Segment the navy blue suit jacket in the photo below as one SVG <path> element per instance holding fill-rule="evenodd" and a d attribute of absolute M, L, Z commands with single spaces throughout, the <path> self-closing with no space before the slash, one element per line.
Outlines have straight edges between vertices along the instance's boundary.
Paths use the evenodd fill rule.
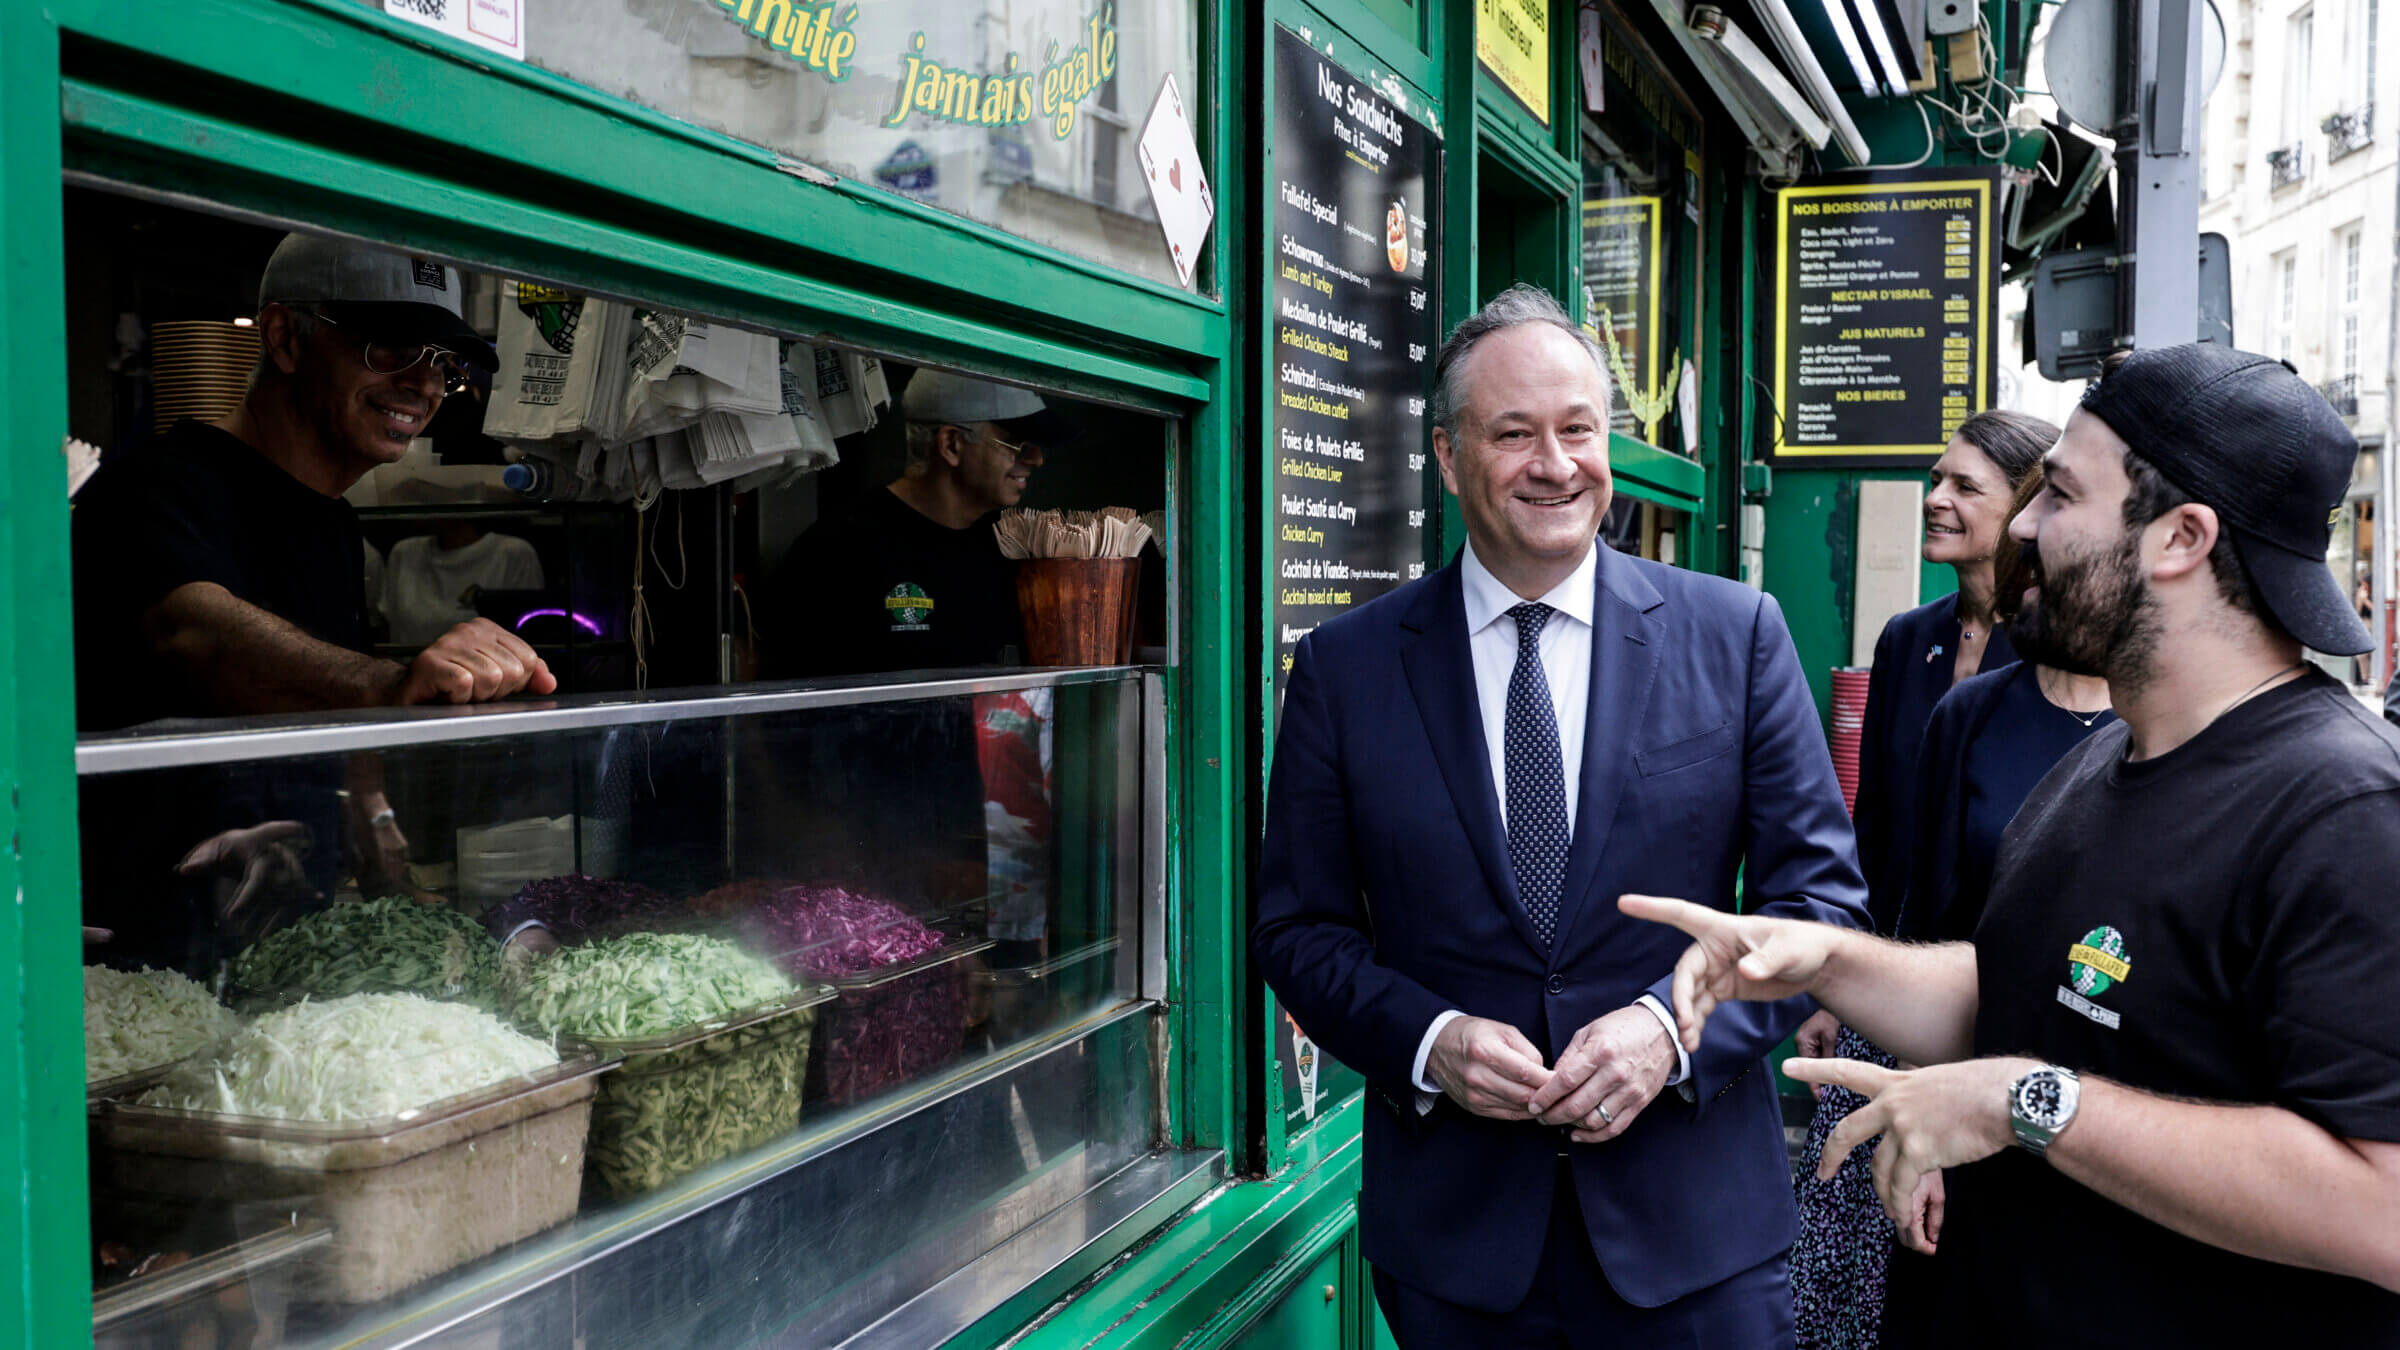
<path fill-rule="evenodd" d="M 1514 1024 L 1552 1063 L 1581 1027 L 1651 991 L 1668 1003 L 1672 966 L 1688 942 L 1678 931 L 1624 918 L 1614 904 L 1625 891 L 1685 898 L 1730 910 L 1744 865 L 1749 911 L 1863 926 L 1865 895 L 1836 775 L 1780 610 L 1771 598 L 1735 583 L 1623 556 L 1600 544 L 1587 723 L 1577 815 L 1555 951 L 1544 953 L 1518 898 L 1479 715 L 1458 563 L 1321 625 L 1299 644 L 1282 711 L 1271 777 L 1253 951 L 1267 981 L 1307 1034 L 1370 1081 L 1360 1225 L 1365 1256 L 1401 1281 L 1456 1304 L 1502 1312 L 1528 1291 L 1548 1225 L 1559 1152 L 1567 1150 L 1596 1256 L 1619 1295 L 1654 1307 L 1748 1269 L 1789 1247 L 1798 1228 L 1768 1053 L 1814 1006 L 1806 1000 L 1720 1007 L 1691 1059 L 1693 1100 L 1667 1089 L 1614 1141 L 1576 1146 L 1557 1128 L 1476 1118 L 1446 1099 L 1421 1116 L 1409 1072 L 1426 1027 L 1446 1008 Z"/>

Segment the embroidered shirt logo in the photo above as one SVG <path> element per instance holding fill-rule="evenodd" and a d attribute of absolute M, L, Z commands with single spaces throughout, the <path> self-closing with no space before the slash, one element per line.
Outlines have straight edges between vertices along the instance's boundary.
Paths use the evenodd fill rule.
<path fill-rule="evenodd" d="M 2120 1026 L 2121 1014 L 2090 1002 L 2130 978 L 2130 965 L 2122 933 L 2109 925 L 2093 928 L 2082 940 L 2071 945 L 2068 954 L 2069 984 L 2058 987 L 2058 1002 L 2103 1026 L 2116 1030 Z"/>
<path fill-rule="evenodd" d="M 912 583 L 902 583 L 893 588 L 883 600 L 892 631 L 920 631 L 929 628 L 934 602 L 922 588 Z"/>

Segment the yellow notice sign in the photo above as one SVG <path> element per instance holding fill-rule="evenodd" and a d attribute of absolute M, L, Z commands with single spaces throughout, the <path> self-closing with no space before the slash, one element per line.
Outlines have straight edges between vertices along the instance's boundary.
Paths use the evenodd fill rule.
<path fill-rule="evenodd" d="M 1550 17 L 1548 0 L 1477 0 L 1476 36 L 1479 61 L 1516 98 L 1546 126 L 1550 123 Z"/>

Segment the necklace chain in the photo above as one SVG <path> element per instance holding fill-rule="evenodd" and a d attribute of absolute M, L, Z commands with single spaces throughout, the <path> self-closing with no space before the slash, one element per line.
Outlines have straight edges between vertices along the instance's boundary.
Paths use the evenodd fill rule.
<path fill-rule="evenodd" d="M 2095 709 L 2088 713 L 2082 712 L 2050 698 L 2048 689 L 2041 689 L 2045 701 L 2049 703 L 2088 729 L 2094 727 L 2099 717 L 2113 709 L 2107 708 Z M 2050 673 L 2050 668 L 2043 667 L 2042 674 Z"/>
<path fill-rule="evenodd" d="M 2258 694 L 2269 685 L 2283 677 L 2306 669 L 2308 662 L 2302 660 L 2272 673 L 2221 709 L 2210 720 L 2210 724 Z"/>

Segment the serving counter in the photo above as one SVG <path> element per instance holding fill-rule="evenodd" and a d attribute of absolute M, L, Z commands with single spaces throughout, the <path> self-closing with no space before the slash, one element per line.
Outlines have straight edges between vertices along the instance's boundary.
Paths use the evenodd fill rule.
<path fill-rule="evenodd" d="M 1162 676 L 1126 667 L 873 682 L 763 685 L 484 707 L 156 725 L 78 743 L 88 876 L 117 936 L 86 951 L 92 963 L 179 971 L 245 1013 L 388 1008 L 404 1064 L 412 1009 L 468 1006 L 501 1036 L 554 1044 L 560 1063 L 411 1104 L 385 1119 L 327 1121 L 347 1045 L 279 1044 L 232 1064 L 223 1039 L 160 1072 L 113 1075 L 91 1099 L 96 1275 L 107 1282 L 94 1332 L 103 1345 L 401 1345 L 476 1338 L 596 1347 L 750 1342 L 930 1344 L 971 1323 L 1049 1262 L 1069 1261 L 1117 1217 L 1187 1200 L 1224 1175 L 1221 1154 L 1165 1149 Z M 1048 690 L 1050 832 L 1034 846 L 1010 837 L 1006 940 L 994 938 L 976 737 L 981 706 L 1032 688 Z M 519 892 L 544 904 L 485 905 L 441 860 L 524 820 L 565 843 L 553 877 Z M 340 809 L 341 783 L 371 763 L 404 826 L 440 824 L 453 848 L 419 836 L 406 877 L 378 876 Z M 540 975 L 581 949 L 571 1001 Z M 489 967 L 478 943 L 500 952 L 498 984 L 460 976 Z M 191 1110 L 193 1093 L 249 1112 Z M 310 946 L 310 933 L 343 935 L 337 952 Z"/>

